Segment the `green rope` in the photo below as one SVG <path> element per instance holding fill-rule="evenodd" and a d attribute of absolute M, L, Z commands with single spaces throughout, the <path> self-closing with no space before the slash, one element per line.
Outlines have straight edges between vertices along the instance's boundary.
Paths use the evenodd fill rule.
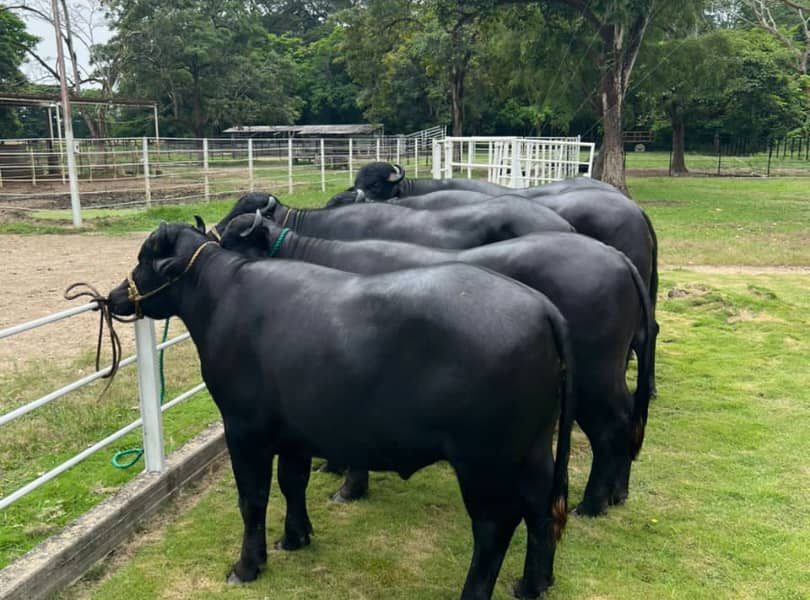
<path fill-rule="evenodd" d="M 281 231 L 278 238 L 273 245 L 269 253 L 269 257 L 273 257 L 278 251 L 287 235 L 290 231 L 290 229 L 285 227 Z"/>
<path fill-rule="evenodd" d="M 117 469 L 126 469 L 131 467 L 136 464 L 145 451 L 141 448 L 137 447 L 116 452 L 113 456 L 110 464 Z M 160 398 L 160 403 L 163 404 L 164 400 L 166 385 L 165 387 L 164 364 L 164 353 L 165 349 L 161 349 L 159 353 Z M 170 322 L 170 317 L 165 320 L 162 340 L 161 344 L 167 342 Z M 128 456 L 133 456 L 130 460 L 122 463 L 122 459 Z"/>

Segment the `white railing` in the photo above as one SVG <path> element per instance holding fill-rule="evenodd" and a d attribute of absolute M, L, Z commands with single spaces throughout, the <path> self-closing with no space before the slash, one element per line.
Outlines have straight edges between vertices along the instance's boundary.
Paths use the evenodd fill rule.
<path fill-rule="evenodd" d="M 135 354 L 122 360 L 118 368 L 124 368 L 137 362 L 141 417 L 91 445 L 77 454 L 0 499 L 0 510 L 4 509 L 92 455 L 136 429 L 142 426 L 145 469 L 150 472 L 162 472 L 165 468 L 164 443 L 162 429 L 162 413 L 195 394 L 205 389 L 205 384 L 200 384 L 161 405 L 160 382 L 158 364 L 158 352 L 190 338 L 188 333 L 177 336 L 160 344 L 156 343 L 153 320 L 141 319 L 134 323 L 135 333 Z M 0 428 L 17 419 L 105 376 L 110 372 L 111 366 L 88 375 L 0 416 Z M 52 323 L 97 309 L 95 302 L 83 305 L 15 326 L 0 330 L 0 340 Z"/>
<path fill-rule="evenodd" d="M 433 177 L 451 179 L 459 172 L 469 178 L 476 176 L 486 176 L 488 181 L 515 188 L 533 186 L 583 175 L 591 177 L 595 144 L 581 141 L 579 137 L 569 138 L 479 137 L 447 137 L 440 141 L 434 141 L 433 156 Z"/>
<path fill-rule="evenodd" d="M 414 138 L 424 140 L 442 139 L 446 137 L 446 133 L 447 129 L 446 126 L 440 125 L 418 131 L 405 135 L 406 138 Z"/>
<path fill-rule="evenodd" d="M 367 162 L 379 160 L 403 164 L 412 178 L 427 173 L 430 167 L 430 139 L 387 136 L 332 139 L 219 138 L 197 139 L 175 138 L 126 138 L 77 140 L 74 146 L 82 207 L 104 208 L 174 203 L 232 197 L 250 190 L 261 190 L 282 193 L 305 189 L 325 191 L 329 187 L 351 187 L 357 169 Z M 67 150 L 57 139 L 0 140 L 0 208 L 66 208 L 69 204 L 65 155 Z"/>

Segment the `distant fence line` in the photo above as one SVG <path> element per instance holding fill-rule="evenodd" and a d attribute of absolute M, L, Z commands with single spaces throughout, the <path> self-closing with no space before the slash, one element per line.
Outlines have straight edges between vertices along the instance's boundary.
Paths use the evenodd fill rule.
<path fill-rule="evenodd" d="M 322 191 L 351 186 L 358 169 L 372 160 L 401 163 L 410 177 L 480 177 L 512 187 L 539 184 L 580 174 L 590 175 L 594 145 L 581 143 L 578 138 L 437 138 L 438 129 L 411 136 L 390 136 L 351 138 L 200 138 L 135 138 L 83 139 L 73 142 L 82 207 L 107 208 L 218 199 L 256 190 L 285 193 L 305 189 Z M 69 205 L 66 148 L 59 140 L 30 139 L 0 141 L 0 208 L 23 209 L 64 208 Z"/>
<path fill-rule="evenodd" d="M 704 175 L 727 176 L 755 176 L 759 177 L 782 176 L 810 176 L 810 135 L 806 134 L 754 138 L 716 133 L 687 136 L 685 143 L 686 166 L 691 173 Z M 666 171 L 672 176 L 672 144 L 670 136 L 662 136 L 645 143 L 625 143 L 626 166 L 634 172 L 647 170 Z M 642 151 L 653 155 L 645 158 Z M 670 158 L 664 160 L 662 153 Z"/>

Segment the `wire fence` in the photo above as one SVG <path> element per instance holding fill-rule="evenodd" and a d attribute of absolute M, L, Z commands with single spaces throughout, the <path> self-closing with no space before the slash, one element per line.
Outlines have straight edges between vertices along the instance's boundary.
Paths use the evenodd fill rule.
<path fill-rule="evenodd" d="M 695 175 L 735 177 L 777 177 L 782 176 L 797 177 L 810 176 L 810 136 L 799 135 L 765 138 L 749 138 L 719 134 L 691 135 L 686 139 L 684 157 L 688 173 Z M 678 175 L 673 160 L 671 138 L 663 137 L 651 142 L 626 145 L 625 163 L 630 175 Z"/>
<path fill-rule="evenodd" d="M 334 185 L 350 187 L 358 168 L 368 162 L 378 160 L 393 162 L 403 165 L 411 177 L 430 176 L 432 139 L 428 136 L 314 139 L 148 138 L 84 139 L 76 141 L 74 147 L 82 206 L 101 208 L 188 202 L 221 198 L 256 190 L 289 193 L 302 190 L 324 190 Z M 0 206 L 20 209 L 67 208 L 70 203 L 66 155 L 67 150 L 59 140 L 31 139 L 0 141 Z"/>

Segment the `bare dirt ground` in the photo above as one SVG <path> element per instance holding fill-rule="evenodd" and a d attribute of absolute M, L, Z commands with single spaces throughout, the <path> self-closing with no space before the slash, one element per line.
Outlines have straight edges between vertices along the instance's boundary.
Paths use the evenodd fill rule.
<path fill-rule="evenodd" d="M 14 325 L 78 305 L 80 301 L 68 302 L 62 296 L 69 284 L 80 281 L 92 284 L 103 294 L 119 283 L 135 264 L 138 249 L 147 234 L 137 233 L 123 236 L 83 235 L 0 235 L 0 329 Z M 0 372 L 5 372 L 37 358 L 63 364 L 95 348 L 98 325 L 98 312 L 85 314 L 0 341 Z M 810 267 L 763 267 L 743 266 L 668 265 L 662 269 L 679 268 L 709 274 L 810 274 Z M 131 351 L 132 327 L 120 323 L 117 327 L 127 354 Z"/>
<path fill-rule="evenodd" d="M 0 329 L 41 317 L 82 304 L 80 300 L 69 302 L 62 297 L 65 289 L 74 282 L 87 282 L 94 286 L 103 294 L 122 281 L 128 271 L 135 265 L 138 250 L 146 234 L 139 233 L 124 236 L 80 235 L 0 235 Z M 0 341 L 0 373 L 12 369 L 36 358 L 62 363 L 74 359 L 83 352 L 94 350 L 98 331 L 98 312 L 84 314 L 18 335 Z M 117 328 L 127 349 L 131 349 L 132 327 L 121 323 Z"/>

